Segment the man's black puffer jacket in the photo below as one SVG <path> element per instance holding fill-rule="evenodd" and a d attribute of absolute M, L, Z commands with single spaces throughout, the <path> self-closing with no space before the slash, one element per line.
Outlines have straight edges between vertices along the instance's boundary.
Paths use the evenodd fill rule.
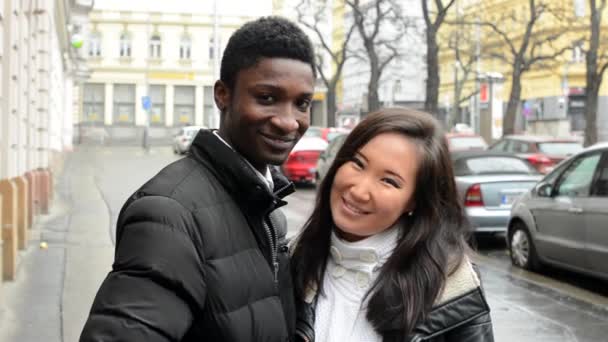
<path fill-rule="evenodd" d="M 112 269 L 99 290 L 80 340 L 84 342 L 95 341 L 163 342 L 168 341 L 289 341 L 295 332 L 295 310 L 285 237 L 286 223 L 284 215 L 277 208 L 286 203 L 279 198 L 293 191 L 293 185 L 274 171 L 275 193 L 271 193 L 266 185 L 243 158 L 218 139 L 211 131 L 201 131 L 193 142 L 190 155 L 168 166 L 137 191 L 125 204 L 118 219 L 115 259 Z"/>

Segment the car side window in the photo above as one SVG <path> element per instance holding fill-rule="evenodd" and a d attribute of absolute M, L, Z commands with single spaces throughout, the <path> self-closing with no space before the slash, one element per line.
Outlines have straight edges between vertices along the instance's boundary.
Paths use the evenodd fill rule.
<path fill-rule="evenodd" d="M 587 197 L 589 196 L 594 175 L 600 160 L 601 154 L 597 153 L 595 154 L 583 156 L 572 162 L 562 175 L 556 192 L 558 196 L 579 197 Z"/>
<path fill-rule="evenodd" d="M 520 147 L 522 144 L 522 142 L 514 140 L 507 144 L 507 145 L 505 150 L 510 153 L 520 153 Z"/>
<path fill-rule="evenodd" d="M 602 160 L 602 163 L 599 168 L 597 173 L 597 177 L 593 186 L 593 191 L 592 195 L 599 197 L 608 197 L 608 152 L 603 152 L 604 156 Z"/>
<path fill-rule="evenodd" d="M 339 136 L 333 139 L 330 147 L 328 150 L 329 153 L 328 154 L 329 157 L 333 157 L 335 156 L 342 145 L 346 137 L 346 135 L 342 135 L 344 136 Z"/>
<path fill-rule="evenodd" d="M 490 150 L 499 151 L 506 151 L 507 146 L 509 141 L 507 140 L 502 140 L 491 147 Z"/>

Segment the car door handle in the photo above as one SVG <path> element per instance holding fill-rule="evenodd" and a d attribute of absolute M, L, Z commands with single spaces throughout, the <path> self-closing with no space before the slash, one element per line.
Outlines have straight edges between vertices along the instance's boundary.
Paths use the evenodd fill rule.
<path fill-rule="evenodd" d="M 570 207 L 568 210 L 568 212 L 572 213 L 579 214 L 583 213 L 583 209 L 582 208 L 574 207 Z"/>

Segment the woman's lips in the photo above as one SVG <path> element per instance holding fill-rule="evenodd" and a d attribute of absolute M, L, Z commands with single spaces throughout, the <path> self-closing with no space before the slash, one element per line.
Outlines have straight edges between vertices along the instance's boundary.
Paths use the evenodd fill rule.
<path fill-rule="evenodd" d="M 368 211 L 363 210 L 360 208 L 348 202 L 346 199 L 342 198 L 343 207 L 349 212 L 354 215 L 365 215 L 369 213 Z"/>

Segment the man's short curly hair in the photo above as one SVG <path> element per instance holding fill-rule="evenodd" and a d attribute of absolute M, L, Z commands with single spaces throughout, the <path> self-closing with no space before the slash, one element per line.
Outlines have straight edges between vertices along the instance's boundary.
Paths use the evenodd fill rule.
<path fill-rule="evenodd" d="M 254 66 L 262 58 L 287 58 L 301 61 L 310 65 L 316 79 L 316 70 L 314 52 L 310 39 L 296 24 L 286 19 L 275 16 L 268 16 L 246 23 L 232 34 L 225 49 L 221 62 L 220 77 L 221 81 L 225 83 L 229 89 L 233 90 L 238 72 L 244 69 Z"/>

